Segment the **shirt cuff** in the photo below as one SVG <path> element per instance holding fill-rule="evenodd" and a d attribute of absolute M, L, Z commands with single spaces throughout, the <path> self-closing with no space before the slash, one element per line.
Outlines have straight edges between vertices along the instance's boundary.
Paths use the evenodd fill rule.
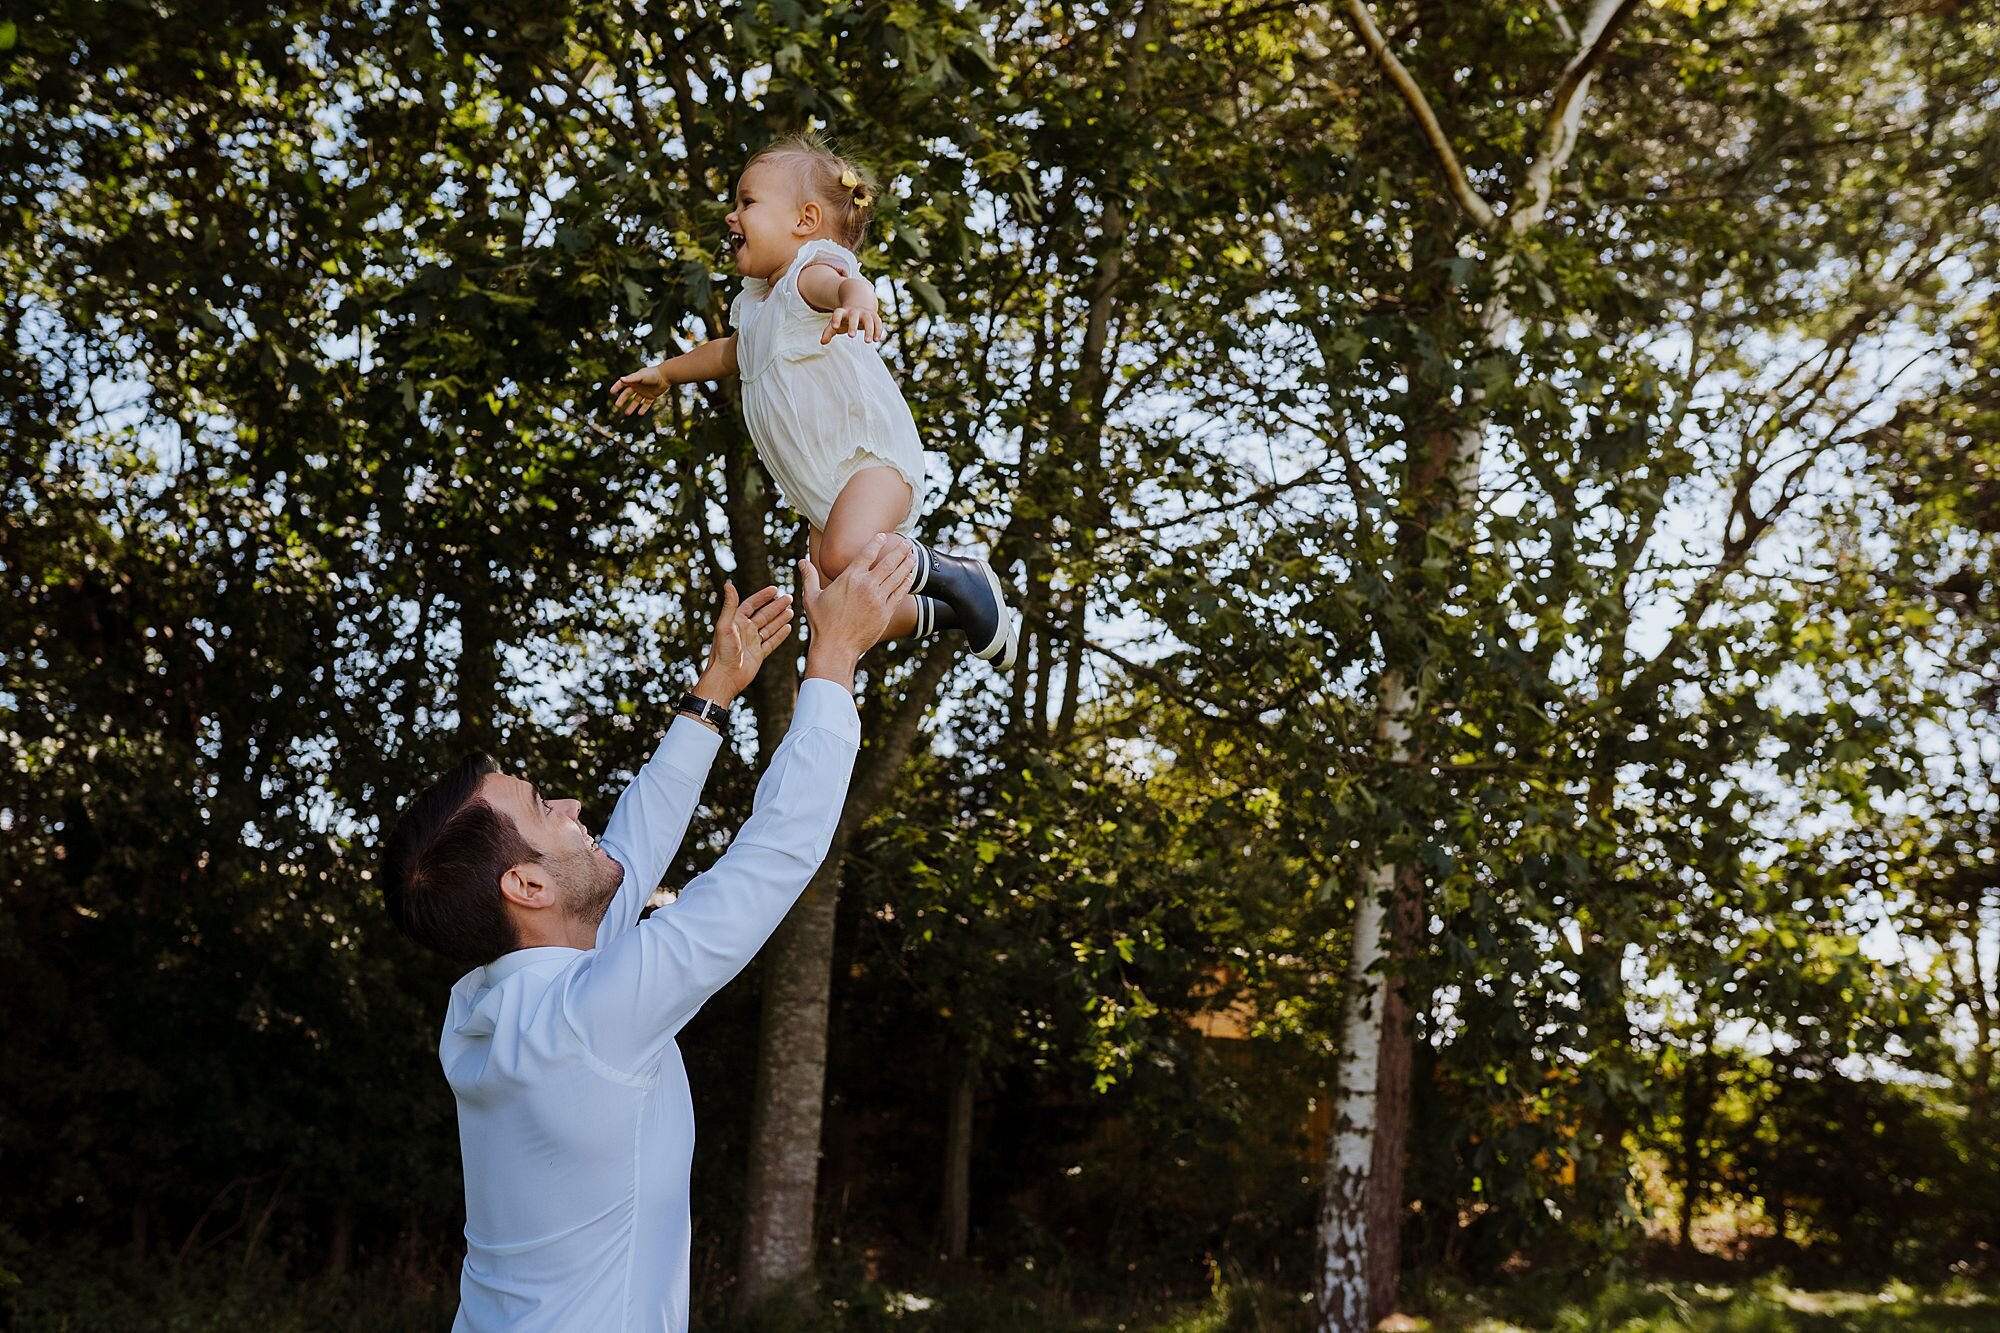
<path fill-rule="evenodd" d="M 797 731 L 815 727 L 834 733 L 858 749 L 861 736 L 859 716 L 851 692 L 832 681 L 817 677 L 808 677 L 802 681 L 795 706 L 791 729 Z"/>
<path fill-rule="evenodd" d="M 651 762 L 670 768 L 700 783 L 705 779 L 724 739 L 718 732 L 687 715 L 677 713 L 658 746 Z"/>

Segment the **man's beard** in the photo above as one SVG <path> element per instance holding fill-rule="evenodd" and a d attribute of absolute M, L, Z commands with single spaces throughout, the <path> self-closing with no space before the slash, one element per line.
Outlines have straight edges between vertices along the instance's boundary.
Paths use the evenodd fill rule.
<path fill-rule="evenodd" d="M 570 917 L 596 925 L 601 922 L 623 879 L 624 869 L 615 859 L 599 856 L 594 847 L 565 856 L 562 863 L 565 909 Z"/>

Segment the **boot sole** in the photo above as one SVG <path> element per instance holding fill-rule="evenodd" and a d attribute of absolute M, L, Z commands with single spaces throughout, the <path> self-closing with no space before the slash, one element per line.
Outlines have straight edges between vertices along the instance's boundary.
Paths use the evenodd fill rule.
<path fill-rule="evenodd" d="M 994 639 L 973 654 L 978 657 L 992 662 L 996 669 L 1004 672 L 1012 668 L 1018 655 L 1019 637 L 1019 620 L 1009 609 L 1002 586 L 989 562 L 982 559 L 979 564 L 998 607 L 998 627 Z"/>

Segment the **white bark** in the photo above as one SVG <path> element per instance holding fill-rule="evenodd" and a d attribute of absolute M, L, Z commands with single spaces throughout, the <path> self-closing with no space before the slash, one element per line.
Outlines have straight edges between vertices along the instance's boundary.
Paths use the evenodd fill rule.
<path fill-rule="evenodd" d="M 1522 207 L 1516 209 L 1509 223 L 1516 235 L 1541 222 L 1552 198 L 1554 185 L 1575 147 L 1589 90 L 1624 21 L 1637 6 L 1638 0 L 1596 0 L 1586 17 L 1578 51 L 1564 71 L 1551 102 L 1542 138 L 1521 189 Z"/>
<path fill-rule="evenodd" d="M 1320 1277 L 1317 1294 L 1321 1333 L 1364 1333 L 1368 1328 L 1368 1191 L 1377 1126 L 1378 1066 L 1388 979 L 1382 968 L 1385 906 L 1395 884 L 1396 866 L 1385 859 L 1371 867 L 1355 909 L 1346 981 L 1347 997 L 1333 1096 L 1332 1125 L 1319 1222 Z M 1407 762 L 1415 695 L 1403 674 L 1392 669 L 1384 674 L 1378 701 L 1376 736 L 1388 761 Z"/>

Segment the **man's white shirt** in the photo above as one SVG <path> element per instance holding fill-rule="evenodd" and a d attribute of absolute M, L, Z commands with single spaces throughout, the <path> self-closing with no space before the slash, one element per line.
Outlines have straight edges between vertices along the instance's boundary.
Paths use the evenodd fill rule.
<path fill-rule="evenodd" d="M 721 738 L 696 722 L 678 718 L 618 804 L 599 841 L 626 871 L 590 951 L 551 946 L 518 950 L 468 974 L 453 987 L 439 1057 L 457 1100 L 466 1189 L 466 1253 L 455 1330 L 682 1330 L 687 1326 L 689 1297 L 689 1179 L 694 1139 L 689 1083 L 674 1037 L 704 1002 L 742 968 L 772 933 L 827 854 L 859 746 L 859 722 L 850 693 L 832 682 L 808 678 L 801 687 L 790 728 L 757 788 L 753 813 L 718 862 L 642 923 L 637 918 L 680 846 Z"/>

